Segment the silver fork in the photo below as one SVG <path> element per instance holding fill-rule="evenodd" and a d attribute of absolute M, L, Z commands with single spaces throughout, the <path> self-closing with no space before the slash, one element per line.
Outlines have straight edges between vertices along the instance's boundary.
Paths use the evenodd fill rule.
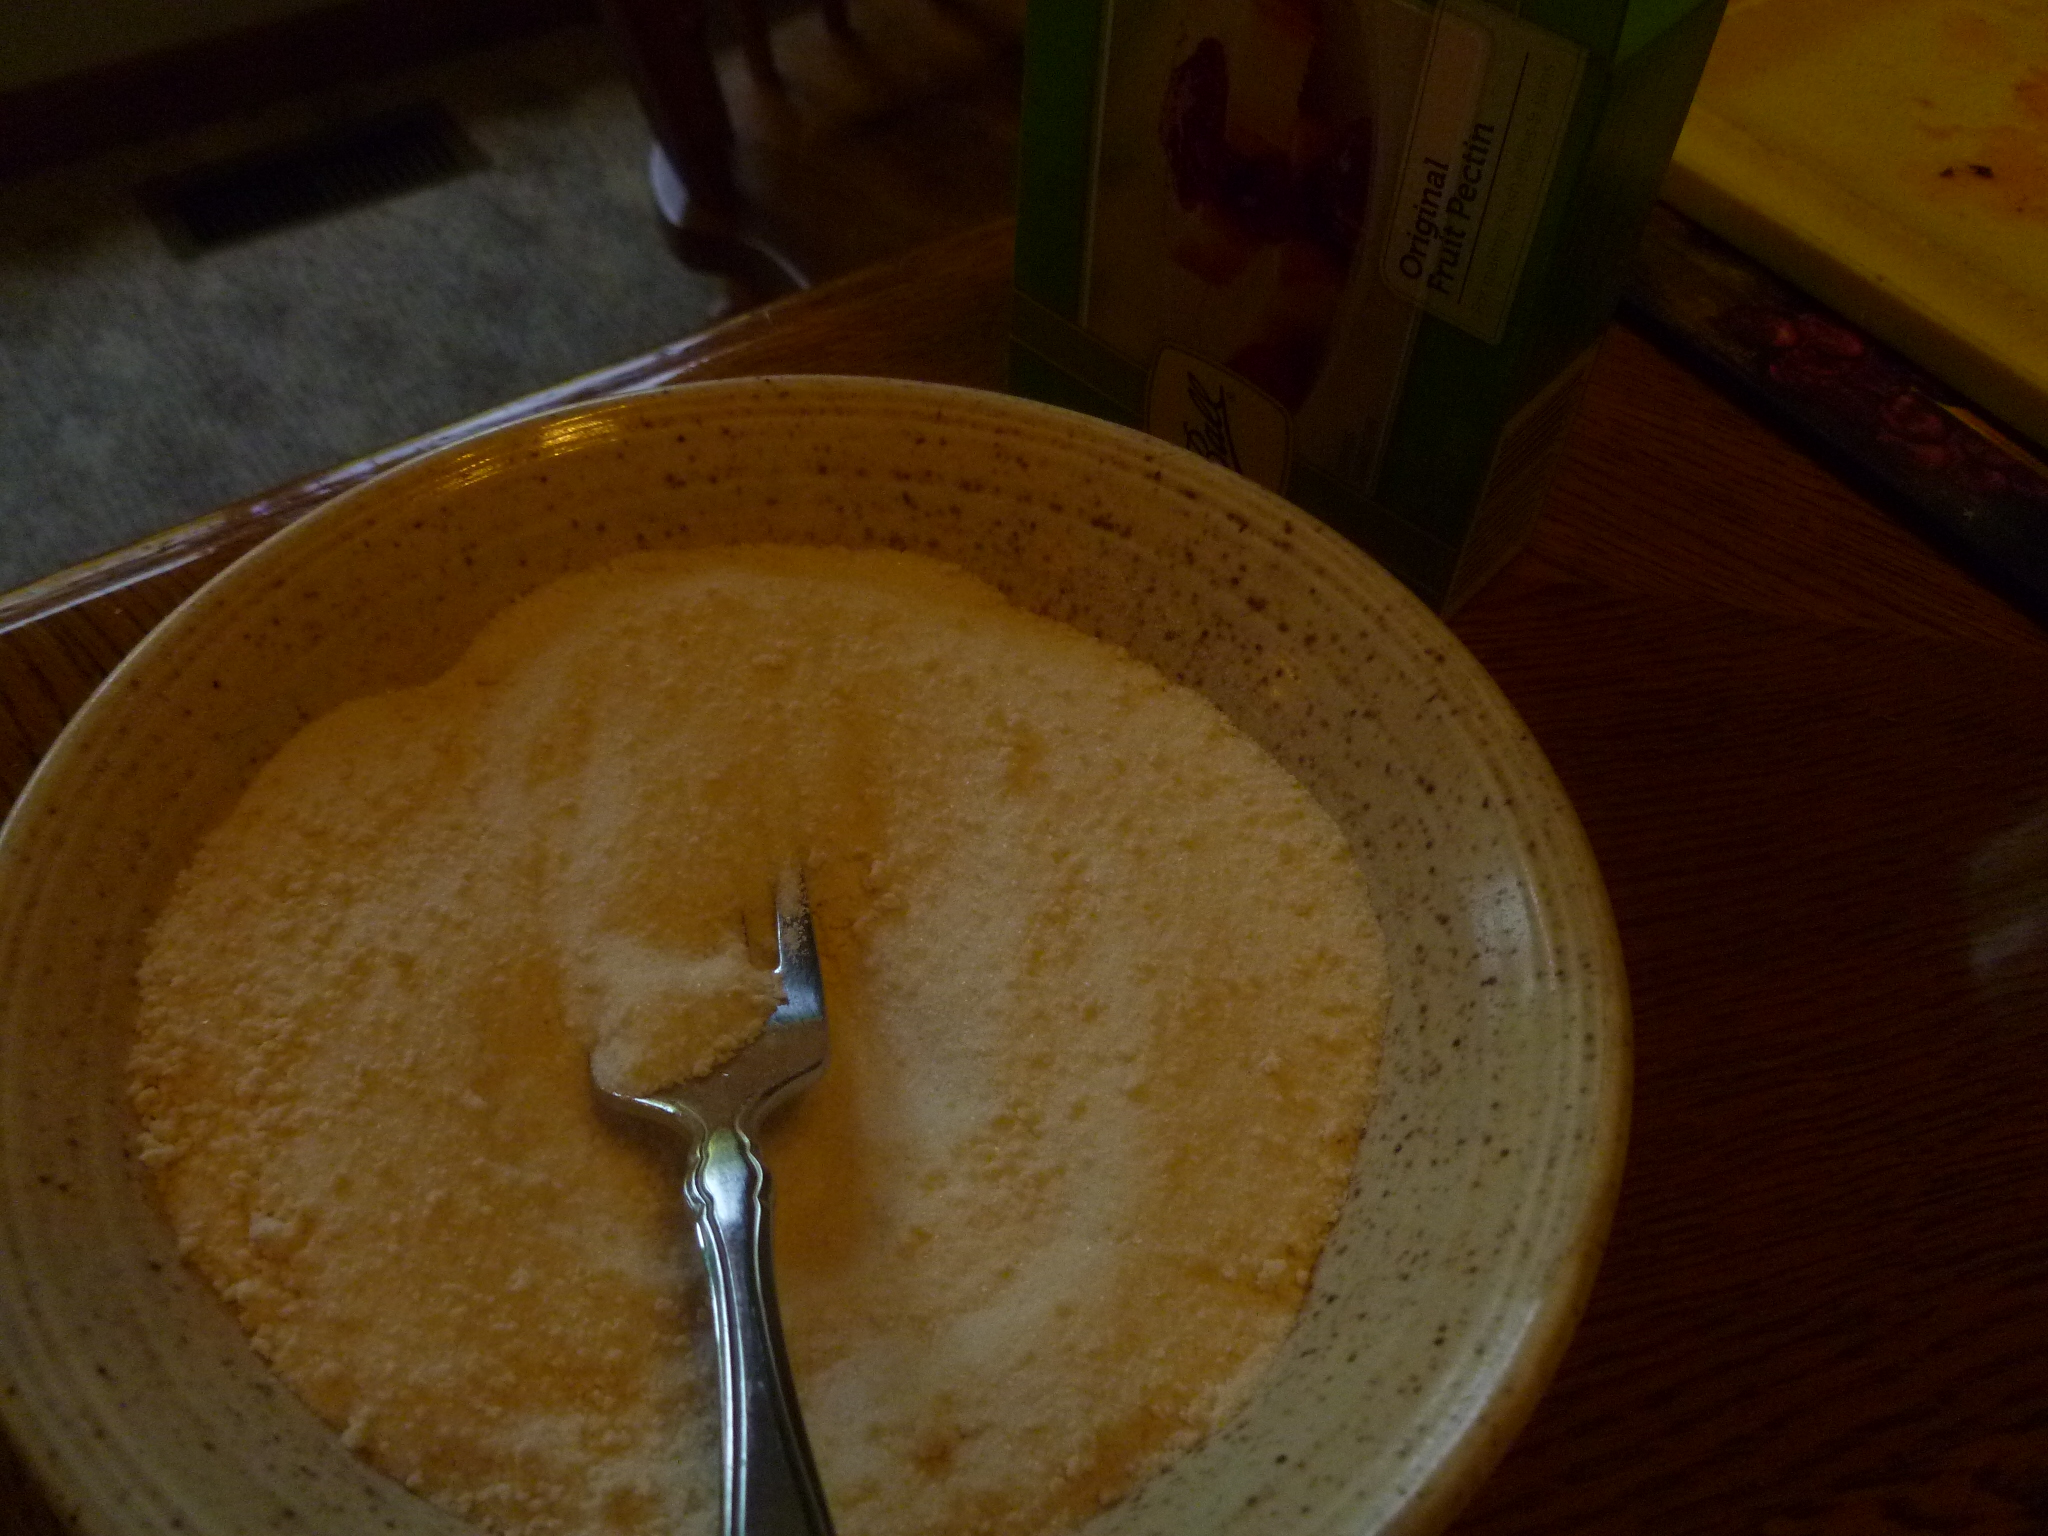
<path fill-rule="evenodd" d="M 813 928 L 802 880 L 794 877 L 779 884 L 776 900 L 778 969 L 784 999 L 759 1036 L 705 1077 L 639 1097 L 598 1088 L 601 1097 L 636 1115 L 687 1135 L 692 1149 L 684 1190 L 707 1271 L 717 1347 L 722 1423 L 724 1536 L 832 1536 L 831 1522 L 805 1432 L 784 1350 L 773 1278 L 770 1238 L 771 1182 L 752 1135 L 764 1117 L 823 1073 L 827 1052 L 826 1017 Z"/>

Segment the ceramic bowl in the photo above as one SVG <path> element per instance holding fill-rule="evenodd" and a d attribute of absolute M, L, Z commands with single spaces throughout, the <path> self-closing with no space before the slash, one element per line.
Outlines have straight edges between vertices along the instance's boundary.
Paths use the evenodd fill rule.
<path fill-rule="evenodd" d="M 695 386 L 525 423 L 387 475 L 279 534 L 215 580 L 158 628 L 97 693 L 40 769 L 0 838 L 0 1413 L 52 1500 L 89 1536 L 236 1536 L 294 1528 L 338 1536 L 465 1529 L 360 1463 L 259 1362 L 213 1293 L 183 1265 L 134 1161 L 122 1083 L 141 937 L 172 876 L 252 774 L 304 721 L 361 692 L 423 681 L 445 669 L 488 616 L 545 579 L 636 548 L 767 540 L 921 550 L 975 571 L 1020 603 L 1117 643 L 1203 692 L 1304 781 L 1350 835 L 1385 925 L 1393 992 L 1381 1087 L 1344 1207 L 1295 1330 L 1246 1407 L 1227 1427 L 1085 1528 L 1093 1536 L 1422 1531 L 1447 1521 L 1530 1411 L 1574 1324 L 1599 1256 L 1622 1160 L 1628 1077 L 1627 1002 L 1616 940 L 1597 869 L 1558 782 L 1506 701 L 1439 621 L 1358 550 L 1279 499 L 1175 447 L 1085 418 L 989 394 L 877 381 L 806 379 Z"/>

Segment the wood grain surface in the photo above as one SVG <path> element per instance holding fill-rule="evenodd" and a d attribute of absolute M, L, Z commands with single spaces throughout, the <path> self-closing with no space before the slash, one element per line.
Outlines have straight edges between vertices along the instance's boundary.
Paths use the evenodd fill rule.
<path fill-rule="evenodd" d="M 1553 1386 L 1456 1529 L 1465 1534 L 1758 1532 L 1778 1536 L 2048 1532 L 2048 637 L 1781 439 L 1626 328 L 1605 343 L 1561 478 L 1532 544 L 1452 622 L 1532 726 L 1581 814 L 1609 884 L 1636 1000 L 1638 1078 L 1632 1149 L 1615 1228 L 1590 1307 Z M 839 371 L 996 385 L 1007 299 L 1008 230 L 994 225 L 491 417 L 653 384 L 769 371 Z M 0 602 L 0 796 L 10 797 L 96 680 L 185 593 L 242 548 L 375 468 L 459 435 L 468 426 L 257 500 Z M 25 1532 L 53 1529 L 10 1464 L 0 1461 L 0 1504 Z"/>

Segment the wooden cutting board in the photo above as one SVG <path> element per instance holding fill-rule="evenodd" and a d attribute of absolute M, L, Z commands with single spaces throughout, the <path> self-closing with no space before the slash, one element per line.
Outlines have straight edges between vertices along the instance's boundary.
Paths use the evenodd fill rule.
<path fill-rule="evenodd" d="M 1674 161 L 1664 195 L 1682 210 L 1943 377 L 2038 443 L 2048 440 L 2048 8 L 2038 0 L 1732 0 Z"/>

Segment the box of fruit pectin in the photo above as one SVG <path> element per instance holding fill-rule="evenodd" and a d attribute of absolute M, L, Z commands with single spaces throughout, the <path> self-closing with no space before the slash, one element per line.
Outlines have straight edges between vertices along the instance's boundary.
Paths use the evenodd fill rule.
<path fill-rule="evenodd" d="M 1352 536 L 1440 610 L 1455 606 L 1521 544 L 1538 511 L 1596 339 L 1608 319 L 1715 34 L 1723 0 L 1526 0 L 1515 10 L 1481 0 L 1034 0 L 1029 11 L 1010 383 L 1017 391 L 1140 427 L 1239 469 Z"/>

